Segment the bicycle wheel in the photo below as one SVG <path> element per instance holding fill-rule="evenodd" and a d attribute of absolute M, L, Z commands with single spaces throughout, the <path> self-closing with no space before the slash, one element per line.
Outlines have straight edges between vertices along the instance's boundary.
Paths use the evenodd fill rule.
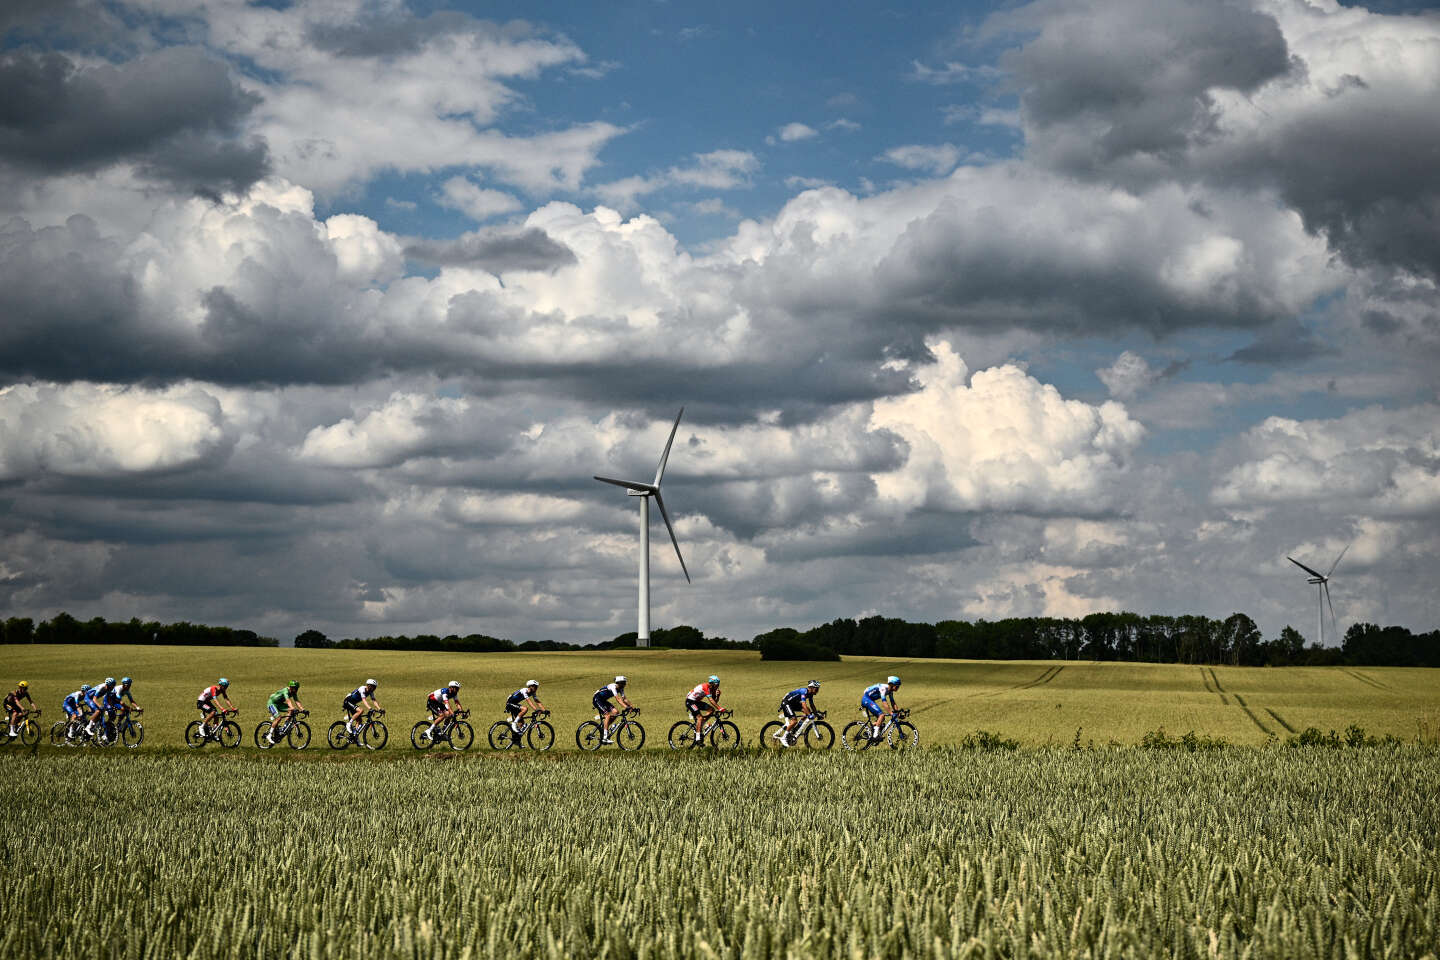
<path fill-rule="evenodd" d="M 186 745 L 192 748 L 200 748 L 204 746 L 206 742 L 206 736 L 202 728 L 202 721 L 196 720 L 191 722 L 186 726 L 184 737 Z"/>
<path fill-rule="evenodd" d="M 61 720 L 52 724 L 49 734 L 50 742 L 52 746 L 60 746 L 64 744 L 66 739 L 65 735 L 68 727 L 68 722 Z"/>
<path fill-rule="evenodd" d="M 834 745 L 835 735 L 834 728 L 824 721 L 818 721 L 806 730 L 805 739 L 806 746 L 811 749 L 829 749 Z"/>
<path fill-rule="evenodd" d="M 19 731 L 19 737 L 22 743 L 26 746 L 33 746 L 38 743 L 41 734 L 38 726 L 31 717 L 26 717 L 22 722 Z"/>
<path fill-rule="evenodd" d="M 780 738 L 784 732 L 784 722 L 776 720 L 763 725 L 759 735 L 759 745 L 762 750 L 779 750 L 785 747 Z"/>
<path fill-rule="evenodd" d="M 864 750 L 869 748 L 872 743 L 870 736 L 872 728 L 868 721 L 858 720 L 845 725 L 841 734 L 842 745 L 848 750 Z"/>
<path fill-rule="evenodd" d="M 461 720 L 455 722 L 449 732 L 449 744 L 452 750 L 464 751 L 469 749 L 474 741 L 474 734 L 473 727 L 466 721 Z"/>
<path fill-rule="evenodd" d="M 897 721 L 886 734 L 886 739 L 890 747 L 895 750 L 904 750 L 918 746 L 918 732 L 914 726 L 905 721 Z"/>
<path fill-rule="evenodd" d="M 381 721 L 375 720 L 366 724 L 362 729 L 361 743 L 368 749 L 373 750 L 382 749 L 388 741 L 388 727 Z"/>
<path fill-rule="evenodd" d="M 720 751 L 740 749 L 743 745 L 741 733 L 737 725 L 731 721 L 726 720 L 718 723 L 711 729 L 708 735 L 711 746 Z"/>
<path fill-rule="evenodd" d="M 643 726 L 637 721 L 627 719 L 616 733 L 614 738 L 621 749 L 627 751 L 634 751 L 643 747 L 646 735 Z"/>
<path fill-rule="evenodd" d="M 490 747 L 495 750 L 500 751 L 506 750 L 514 745 L 514 732 L 508 721 L 500 720 L 492 724 L 488 730 L 487 737 Z"/>
<path fill-rule="evenodd" d="M 350 737 L 346 729 L 346 722 L 342 720 L 333 722 L 327 732 L 327 742 L 332 749 L 339 750 L 345 749 L 349 745 Z"/>
<path fill-rule="evenodd" d="M 600 723 L 593 720 L 581 722 L 576 731 L 576 742 L 578 747 L 583 750 L 590 751 L 598 750 L 602 743 L 603 731 Z"/>
<path fill-rule="evenodd" d="M 302 750 L 308 748 L 312 735 L 311 727 L 304 721 L 296 721 L 287 732 L 287 739 L 291 748 L 297 750 Z"/>
<path fill-rule="evenodd" d="M 554 745 L 555 735 L 553 726 L 546 721 L 539 721 L 531 725 L 527 733 L 527 741 L 530 748 L 539 752 L 548 751 Z"/>
<path fill-rule="evenodd" d="M 410 733 L 410 739 L 413 747 L 418 750 L 424 750 L 428 749 L 434 744 L 427 734 L 430 725 L 429 721 L 421 720 L 412 725 Z"/>
<path fill-rule="evenodd" d="M 124 726 L 121 731 L 121 738 L 125 747 L 131 749 L 138 748 L 144 741 L 144 728 L 142 724 L 136 721 L 132 721 Z"/>
<path fill-rule="evenodd" d="M 239 746 L 243 738 L 243 734 L 237 722 L 230 720 L 226 720 L 221 727 L 220 740 L 222 747 L 229 749 L 233 749 Z"/>
<path fill-rule="evenodd" d="M 696 744 L 694 736 L 695 729 L 693 723 L 686 721 L 677 721 L 670 729 L 667 736 L 668 745 L 673 750 L 692 749 Z"/>
<path fill-rule="evenodd" d="M 256 727 L 254 731 L 254 739 L 256 747 L 263 750 L 268 749 L 276 744 L 267 736 L 270 732 L 272 728 L 269 721 L 261 721 Z"/>

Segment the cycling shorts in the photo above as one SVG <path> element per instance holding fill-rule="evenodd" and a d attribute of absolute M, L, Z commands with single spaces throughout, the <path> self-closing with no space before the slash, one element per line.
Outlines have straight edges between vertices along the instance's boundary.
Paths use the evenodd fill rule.
<path fill-rule="evenodd" d="M 205 714 L 217 711 L 218 709 L 215 704 L 211 701 L 203 699 L 197 699 L 197 708 Z"/>
<path fill-rule="evenodd" d="M 519 703 L 507 701 L 505 705 L 505 709 L 508 714 L 513 717 L 519 717 L 524 703 Z"/>
<path fill-rule="evenodd" d="M 362 702 L 358 699 L 353 699 L 346 697 L 342 702 L 342 711 L 347 714 L 352 715 L 361 708 Z"/>
<path fill-rule="evenodd" d="M 802 714 L 804 712 L 799 709 L 799 705 L 790 701 L 782 701 L 780 705 L 780 713 L 787 718 L 793 718 Z"/>
<path fill-rule="evenodd" d="M 62 703 L 62 709 L 67 716 L 79 716 L 82 712 L 77 701 L 67 698 Z"/>
<path fill-rule="evenodd" d="M 437 717 L 447 709 L 446 705 L 432 697 L 428 697 L 426 704 L 427 710 L 432 717 Z"/>
<path fill-rule="evenodd" d="M 687 698 L 685 705 L 687 710 L 691 716 L 698 716 L 704 713 L 714 713 L 713 709 L 707 704 L 702 701 L 693 700 Z"/>
<path fill-rule="evenodd" d="M 592 704 L 596 711 L 602 713 L 607 713 L 614 709 L 614 705 L 611 698 L 598 696 L 598 694 L 592 698 Z"/>
<path fill-rule="evenodd" d="M 867 696 L 862 696 L 861 702 L 861 707 L 869 714 L 873 717 L 878 716 L 882 714 L 882 709 L 874 700 Z"/>

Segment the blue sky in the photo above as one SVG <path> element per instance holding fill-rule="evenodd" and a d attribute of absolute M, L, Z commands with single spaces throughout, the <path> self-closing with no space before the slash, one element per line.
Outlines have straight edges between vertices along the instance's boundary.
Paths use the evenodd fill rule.
<path fill-rule="evenodd" d="M 1310 623 L 1309 592 L 1285 556 L 1316 564 L 1352 545 L 1333 585 L 1338 621 L 1440 626 L 1430 571 L 1440 550 L 1440 126 L 1440 21 L 1422 5 L 1364 7 L 1321 0 L 1094 0 L 945 5 L 478 4 L 376 0 L 250 4 L 221 0 L 36 0 L 0 11 L 0 309 L 0 604 L 17 613 L 220 621 L 287 637 L 313 626 L 333 635 L 473 631 L 524 639 L 606 639 L 634 625 L 634 506 L 591 480 L 591 474 L 647 474 L 677 408 L 686 407 L 666 491 L 694 583 L 657 549 L 653 620 L 731 636 L 874 613 L 930 620 L 1109 611 L 1252 615 L 1267 634 Z"/>

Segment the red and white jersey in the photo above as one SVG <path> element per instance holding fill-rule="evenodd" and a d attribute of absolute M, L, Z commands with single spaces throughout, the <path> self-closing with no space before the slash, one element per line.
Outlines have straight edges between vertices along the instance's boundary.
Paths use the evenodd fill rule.
<path fill-rule="evenodd" d="M 198 697 L 199 701 L 210 701 L 223 694 L 224 690 L 218 684 L 209 686 L 201 691 Z"/>
<path fill-rule="evenodd" d="M 686 700 L 700 700 L 708 697 L 713 698 L 718 697 L 719 692 L 717 684 L 712 690 L 712 685 L 707 681 L 699 684 L 693 688 L 687 695 Z"/>

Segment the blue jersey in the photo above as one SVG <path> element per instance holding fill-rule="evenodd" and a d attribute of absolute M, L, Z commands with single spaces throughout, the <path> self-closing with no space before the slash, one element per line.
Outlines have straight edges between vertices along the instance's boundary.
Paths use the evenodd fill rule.
<path fill-rule="evenodd" d="M 863 698 L 877 701 L 889 701 L 893 702 L 893 687 L 887 683 L 880 683 L 867 687 L 863 694 Z"/>
<path fill-rule="evenodd" d="M 513 705 L 520 705 L 532 697 L 528 687 L 522 687 L 509 695 L 506 702 Z"/>
<path fill-rule="evenodd" d="M 62 702 L 62 706 L 66 712 L 74 712 L 79 710 L 84 699 L 83 694 L 77 690 L 66 696 Z"/>
<path fill-rule="evenodd" d="M 128 698 L 133 705 L 134 699 L 129 686 L 122 686 L 116 688 L 114 692 L 114 697 L 117 702 Z"/>
<path fill-rule="evenodd" d="M 788 704 L 794 706 L 798 706 L 813 699 L 808 687 L 800 687 L 789 692 L 782 697 L 782 704 Z"/>
<path fill-rule="evenodd" d="M 367 690 L 366 685 L 362 684 L 349 694 L 345 699 L 348 702 L 358 703 L 371 695 L 371 691 Z"/>

